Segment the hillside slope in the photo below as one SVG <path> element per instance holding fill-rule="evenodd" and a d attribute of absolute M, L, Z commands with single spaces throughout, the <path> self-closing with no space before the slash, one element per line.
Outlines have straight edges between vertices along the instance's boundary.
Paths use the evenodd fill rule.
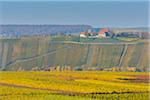
<path fill-rule="evenodd" d="M 148 68 L 148 43 L 144 42 L 130 43 L 122 43 L 118 44 L 114 43 L 94 43 L 66 42 L 56 42 L 52 41 L 51 37 L 47 37 L 43 38 L 29 38 L 9 40 L 1 40 L 0 43 L 0 63 L 1 69 L 6 70 L 31 70 L 35 68 L 43 69 L 43 68 L 59 66 L 69 66 L 73 69 L 77 67 L 83 67 L 85 70 L 90 68 L 92 69 L 101 68 L 105 68 L 118 67 L 124 70 L 129 67 L 136 67 L 142 71 L 146 71 Z"/>

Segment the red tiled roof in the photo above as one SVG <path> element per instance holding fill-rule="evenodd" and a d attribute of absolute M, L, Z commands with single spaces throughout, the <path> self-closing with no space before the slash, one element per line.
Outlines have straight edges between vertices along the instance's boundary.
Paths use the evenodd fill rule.
<path fill-rule="evenodd" d="M 105 28 L 101 30 L 100 31 L 98 34 L 105 34 L 103 33 L 108 32 L 110 31 L 106 28 Z"/>

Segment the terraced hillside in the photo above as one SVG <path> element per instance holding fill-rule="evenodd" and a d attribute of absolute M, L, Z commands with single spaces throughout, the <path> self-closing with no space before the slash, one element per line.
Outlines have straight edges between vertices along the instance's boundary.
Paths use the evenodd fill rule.
<path fill-rule="evenodd" d="M 99 41 L 101 42 L 90 42 L 62 41 L 55 41 L 50 37 L 25 37 L 27 38 L 15 39 L 0 40 L 0 65 L 2 70 L 30 70 L 37 69 L 42 70 L 46 68 L 55 67 L 57 66 L 62 67 L 69 66 L 71 70 L 72 69 L 81 68 L 85 70 L 94 69 L 101 69 L 118 68 L 121 70 L 126 70 L 132 68 L 130 67 L 135 67 L 140 71 L 144 71 L 148 70 L 148 43 L 144 42 L 116 42 L 116 39 L 114 43 L 112 41 L 107 43 L 105 39 L 105 42 Z"/>

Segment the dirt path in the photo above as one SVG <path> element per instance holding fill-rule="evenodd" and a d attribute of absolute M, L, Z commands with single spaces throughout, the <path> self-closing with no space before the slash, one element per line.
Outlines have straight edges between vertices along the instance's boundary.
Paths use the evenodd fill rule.
<path fill-rule="evenodd" d="M 104 44 L 109 45 L 122 45 L 129 44 L 133 45 L 138 44 L 137 42 L 129 43 L 122 43 L 124 42 L 118 43 L 110 43 L 112 42 L 104 43 L 99 43 L 101 42 L 97 43 L 85 42 L 81 42 L 67 41 L 56 41 L 52 43 L 60 43 L 73 44 L 89 44 L 100 45 Z"/>
<path fill-rule="evenodd" d="M 123 60 L 126 54 L 128 48 L 128 44 L 125 44 L 124 50 L 123 51 L 123 55 L 122 53 L 119 63 L 119 65 L 117 66 L 121 67 L 122 65 Z"/>
<path fill-rule="evenodd" d="M 46 56 L 50 54 L 53 54 L 58 52 L 62 50 L 72 48 L 70 47 L 62 47 L 64 48 L 60 48 L 57 50 L 50 51 L 43 54 L 32 57 L 23 58 L 17 59 L 13 61 L 10 62 L 6 65 L 4 66 L 10 66 L 14 64 L 15 63 L 22 62 L 29 61 L 40 58 Z"/>
<path fill-rule="evenodd" d="M 17 85 L 5 83 L 0 83 L 1 86 L 6 86 L 18 88 L 24 88 L 38 90 L 45 90 L 52 91 L 54 93 L 68 95 L 75 95 L 88 94 L 86 93 L 74 92 L 61 90 L 48 89 L 44 88 L 38 88 L 26 86 Z"/>

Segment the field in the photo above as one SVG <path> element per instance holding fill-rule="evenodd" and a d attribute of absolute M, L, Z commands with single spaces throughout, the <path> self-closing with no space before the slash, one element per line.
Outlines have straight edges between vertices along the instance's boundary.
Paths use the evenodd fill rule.
<path fill-rule="evenodd" d="M 149 98 L 148 93 L 149 95 L 149 73 L 147 72 L 115 72 L 93 71 L 60 71 L 48 72 L 38 71 L 36 72 L 0 72 L 0 100 L 148 100 Z"/>

